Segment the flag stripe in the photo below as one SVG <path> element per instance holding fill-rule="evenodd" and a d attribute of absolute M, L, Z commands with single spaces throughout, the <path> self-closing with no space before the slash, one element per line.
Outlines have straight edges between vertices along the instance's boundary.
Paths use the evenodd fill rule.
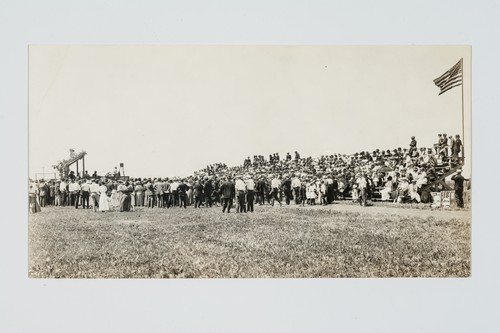
<path fill-rule="evenodd" d="M 443 74 L 439 77 L 433 80 L 436 86 L 440 88 L 440 92 L 439 95 L 453 88 L 462 84 L 463 58 L 456 63 L 456 64 Z"/>
<path fill-rule="evenodd" d="M 461 85 L 463 83 L 459 83 L 457 84 L 452 86 L 441 91 L 439 94 L 440 95 L 449 90 L 453 88 Z"/>
<path fill-rule="evenodd" d="M 462 78 L 461 76 L 457 78 L 456 78 L 453 80 L 447 82 L 441 86 L 440 87 L 441 90 L 445 89 L 451 85 L 453 85 L 457 83 L 462 83 Z"/>
<path fill-rule="evenodd" d="M 461 76 L 457 76 L 449 80 L 445 81 L 444 81 L 440 84 L 436 84 L 436 86 L 440 87 L 438 88 L 442 88 L 448 84 L 450 82 L 455 81 L 459 80 L 458 81 L 462 80 L 462 76 L 460 75 Z"/>

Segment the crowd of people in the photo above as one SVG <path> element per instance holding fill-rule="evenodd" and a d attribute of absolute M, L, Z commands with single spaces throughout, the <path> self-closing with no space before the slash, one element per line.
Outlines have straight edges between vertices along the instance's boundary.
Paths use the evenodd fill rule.
<path fill-rule="evenodd" d="M 349 200 L 366 206 L 368 200 L 377 198 L 384 201 L 403 202 L 428 202 L 429 194 L 424 190 L 428 184 L 448 170 L 463 164 L 463 158 L 459 156 L 463 148 L 459 134 L 454 137 L 439 133 L 437 142 L 432 148 L 418 147 L 416 137 L 411 137 L 409 147 L 384 150 L 364 151 L 351 154 L 337 154 L 302 158 L 296 151 L 293 158 L 289 152 L 281 159 L 278 153 L 270 154 L 268 160 L 261 155 L 246 158 L 241 165 L 230 167 L 223 163 L 212 164 L 188 177 L 171 177 L 120 179 L 110 176 L 98 177 L 96 172 L 91 176 L 86 172 L 80 177 L 71 172 L 65 179 L 30 183 L 30 206 L 35 212 L 37 205 L 71 206 L 102 211 L 112 210 L 129 211 L 136 207 L 163 208 L 195 206 L 193 208 L 221 206 L 223 212 L 229 212 L 235 202 L 237 212 L 253 212 L 254 204 L 287 205 L 327 205 L 337 200 Z"/>

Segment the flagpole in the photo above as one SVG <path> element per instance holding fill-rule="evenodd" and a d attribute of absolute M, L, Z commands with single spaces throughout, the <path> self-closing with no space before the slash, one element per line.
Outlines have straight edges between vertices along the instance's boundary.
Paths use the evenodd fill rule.
<path fill-rule="evenodd" d="M 464 164 L 465 163 L 464 158 L 464 154 L 465 156 L 464 149 L 465 151 L 463 144 L 465 143 L 464 128 L 464 95 L 463 88 L 464 84 L 464 80 L 463 78 L 464 74 L 463 57 L 462 59 L 462 82 L 461 86 L 462 94 L 462 164 Z"/>

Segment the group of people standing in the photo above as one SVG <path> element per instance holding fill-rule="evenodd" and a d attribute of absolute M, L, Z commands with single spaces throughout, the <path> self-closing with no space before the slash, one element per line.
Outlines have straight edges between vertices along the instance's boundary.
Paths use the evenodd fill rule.
<path fill-rule="evenodd" d="M 330 204 L 335 200 L 349 198 L 363 205 L 376 193 L 380 194 L 382 200 L 400 202 L 407 200 L 420 202 L 423 186 L 437 178 L 446 170 L 463 163 L 458 154 L 463 150 L 459 135 L 447 138 L 446 134 L 439 134 L 439 142 L 432 148 L 418 147 L 416 137 L 411 137 L 409 148 L 356 153 L 351 155 L 342 154 L 326 155 L 314 159 L 310 157 L 302 158 L 296 150 L 294 158 L 288 152 L 282 160 L 278 153 L 271 154 L 268 161 L 261 155 L 254 155 L 253 161 L 248 157 L 241 166 L 229 167 L 224 163 L 215 163 L 189 177 L 159 178 L 138 178 L 127 180 L 118 180 L 113 175 L 106 177 L 98 177 L 96 171 L 91 177 L 86 171 L 80 180 L 71 172 L 67 178 L 57 181 L 31 183 L 30 193 L 42 207 L 46 205 L 84 207 L 104 211 L 112 209 L 128 212 L 136 207 L 158 208 L 185 207 L 192 205 L 196 208 L 218 206 L 222 206 L 224 211 L 229 211 L 235 201 L 238 212 L 253 212 L 254 204 L 262 205 L 268 202 L 271 206 L 294 203 L 300 206 L 321 204 L 325 205 Z"/>

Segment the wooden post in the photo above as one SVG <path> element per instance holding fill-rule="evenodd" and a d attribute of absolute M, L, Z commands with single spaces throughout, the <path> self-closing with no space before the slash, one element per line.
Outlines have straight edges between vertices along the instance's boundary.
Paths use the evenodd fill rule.
<path fill-rule="evenodd" d="M 83 168 L 82 175 L 83 177 L 83 173 L 84 174 L 86 170 L 85 169 L 85 163 L 84 154 L 82 157 L 82 162 Z"/>
<path fill-rule="evenodd" d="M 79 168 L 78 159 L 76 162 L 76 173 L 78 177 L 79 174 Z"/>

